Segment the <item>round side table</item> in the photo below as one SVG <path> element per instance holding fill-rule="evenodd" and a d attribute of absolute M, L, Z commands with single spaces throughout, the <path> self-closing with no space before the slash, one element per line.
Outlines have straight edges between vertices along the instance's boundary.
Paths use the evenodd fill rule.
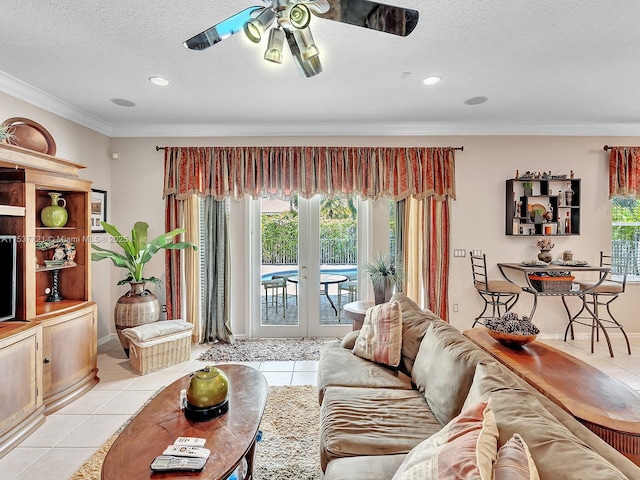
<path fill-rule="evenodd" d="M 366 312 L 370 308 L 374 306 L 374 301 L 356 301 L 345 304 L 343 308 L 345 317 L 346 317 L 352 320 L 352 328 L 355 332 L 355 330 L 360 330 L 363 324 Z"/>

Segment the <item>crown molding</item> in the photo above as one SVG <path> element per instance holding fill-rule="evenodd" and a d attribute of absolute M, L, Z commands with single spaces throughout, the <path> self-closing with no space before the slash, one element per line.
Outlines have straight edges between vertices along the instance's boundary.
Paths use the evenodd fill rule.
<path fill-rule="evenodd" d="M 107 136 L 112 136 L 112 125 L 65 102 L 4 72 L 0 71 L 0 90 L 10 95 L 42 109 Z"/>
<path fill-rule="evenodd" d="M 640 136 L 640 123 L 584 124 L 512 124 L 436 123 L 378 123 L 284 124 L 130 124 L 114 125 L 75 107 L 0 70 L 0 90 L 19 99 L 109 137 L 234 137 L 267 136 L 271 137 L 300 136 L 334 136 L 338 137 L 351 136 L 479 136 L 505 135 L 544 136 Z"/>
<path fill-rule="evenodd" d="M 272 124 L 268 125 L 226 124 L 184 124 L 162 125 L 119 125 L 113 127 L 112 137 L 244 137 L 253 136 L 257 137 L 300 136 L 387 136 L 492 136 L 496 135 L 523 136 L 640 136 L 640 124 L 619 124 L 543 125 L 488 124 L 398 123 L 344 124 L 334 123 L 329 125 L 325 124 Z"/>

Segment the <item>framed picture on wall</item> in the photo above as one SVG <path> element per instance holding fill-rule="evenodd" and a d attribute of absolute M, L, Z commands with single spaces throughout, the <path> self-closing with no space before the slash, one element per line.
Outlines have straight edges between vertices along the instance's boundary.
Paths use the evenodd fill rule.
<path fill-rule="evenodd" d="M 103 190 L 92 189 L 91 194 L 91 233 L 104 233 L 105 231 L 100 222 L 107 220 L 107 192 Z"/>

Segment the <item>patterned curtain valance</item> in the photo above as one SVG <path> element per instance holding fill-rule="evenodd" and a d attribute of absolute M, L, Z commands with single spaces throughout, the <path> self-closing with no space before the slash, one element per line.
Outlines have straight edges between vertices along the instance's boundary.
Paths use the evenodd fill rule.
<path fill-rule="evenodd" d="M 610 149 L 609 170 L 609 199 L 617 196 L 630 197 L 640 199 L 640 147 L 606 147 Z"/>
<path fill-rule="evenodd" d="M 295 194 L 308 198 L 321 193 L 329 196 L 341 194 L 357 194 L 366 199 L 378 199 L 382 197 L 398 200 L 411 196 L 421 199 L 429 197 L 455 199 L 455 182 L 454 147 L 389 148 L 385 147 L 165 147 L 164 184 L 163 196 L 175 195 L 178 200 L 195 194 L 215 197 L 218 201 L 228 197 L 240 199 L 248 195 L 255 198 L 265 195 L 283 197 Z"/>

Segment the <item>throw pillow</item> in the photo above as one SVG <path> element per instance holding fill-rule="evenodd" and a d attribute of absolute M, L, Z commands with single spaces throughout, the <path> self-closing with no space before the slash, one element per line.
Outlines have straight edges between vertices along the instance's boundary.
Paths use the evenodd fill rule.
<path fill-rule="evenodd" d="M 400 291 L 391 297 L 390 302 L 397 301 L 400 303 L 402 314 L 403 332 L 402 337 L 402 367 L 406 373 L 411 374 L 412 368 L 422 340 L 432 320 L 440 320 L 439 317 L 429 310 L 424 310 L 417 304 Z"/>
<path fill-rule="evenodd" d="M 527 445 L 519 434 L 514 434 L 498 451 L 493 473 L 493 480 L 540 480 L 538 472 Z"/>
<path fill-rule="evenodd" d="M 357 331 L 352 331 L 345 335 L 341 342 L 341 346 L 345 349 L 352 350 L 355 345 L 355 343 L 360 333 L 360 330 L 355 330 Z"/>
<path fill-rule="evenodd" d="M 438 479 L 470 479 L 491 480 L 492 476 L 493 464 L 496 458 L 498 431 L 490 400 L 477 404 L 464 410 L 441 430 L 416 446 L 409 453 L 395 474 L 392 480 L 408 480 L 419 479 L 423 480 Z"/>
<path fill-rule="evenodd" d="M 356 356 L 379 363 L 394 367 L 399 365 L 401 357 L 402 335 L 402 312 L 399 302 L 390 302 L 377 305 L 367 310 L 362 328 L 352 351 Z"/>

